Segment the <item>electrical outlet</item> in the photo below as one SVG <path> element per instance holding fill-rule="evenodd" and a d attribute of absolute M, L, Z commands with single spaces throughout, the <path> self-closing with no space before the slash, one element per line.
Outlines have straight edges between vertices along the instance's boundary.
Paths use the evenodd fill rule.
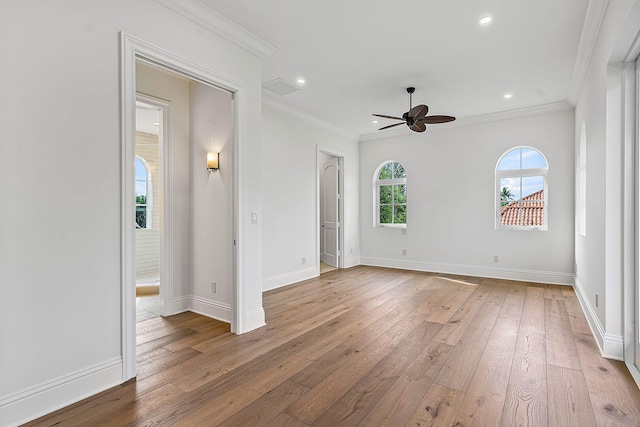
<path fill-rule="evenodd" d="M 597 292 L 595 295 L 595 301 L 596 309 L 599 305 L 599 296 Z"/>
<path fill-rule="evenodd" d="M 499 263 L 499 257 L 498 255 L 494 255 L 493 260 L 494 263 Z"/>
<path fill-rule="evenodd" d="M 302 257 L 302 264 L 304 265 L 306 262 L 306 257 Z"/>
<path fill-rule="evenodd" d="M 211 293 L 216 293 L 217 291 L 217 283 L 216 281 L 212 281 L 211 284 Z"/>
<path fill-rule="evenodd" d="M 408 234 L 407 233 L 405 228 L 402 228 L 401 230 L 401 234 L 404 235 Z"/>
<path fill-rule="evenodd" d="M 402 255 L 405 256 L 407 255 L 407 253 L 406 249 L 403 249 L 402 251 Z"/>
<path fill-rule="evenodd" d="M 350 255 L 354 254 L 353 253 L 353 248 L 350 248 Z"/>

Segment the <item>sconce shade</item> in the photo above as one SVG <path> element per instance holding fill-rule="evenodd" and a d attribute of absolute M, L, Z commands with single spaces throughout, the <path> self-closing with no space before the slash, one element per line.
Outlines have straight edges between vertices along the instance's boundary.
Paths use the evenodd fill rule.
<path fill-rule="evenodd" d="M 219 166 L 219 153 L 215 152 L 208 152 L 207 155 L 207 169 L 210 171 L 218 170 Z"/>

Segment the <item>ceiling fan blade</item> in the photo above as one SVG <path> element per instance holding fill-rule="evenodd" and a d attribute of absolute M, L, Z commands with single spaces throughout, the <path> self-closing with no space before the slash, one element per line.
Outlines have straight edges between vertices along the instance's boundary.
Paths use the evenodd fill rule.
<path fill-rule="evenodd" d="M 413 118 L 417 120 L 423 118 L 427 114 L 429 110 L 428 106 L 422 104 L 414 107 L 408 112 L 408 116 Z"/>
<path fill-rule="evenodd" d="M 418 120 L 420 123 L 432 124 L 436 124 L 450 122 L 456 120 L 456 118 L 452 116 L 440 115 L 435 115 L 431 116 L 427 116 L 422 118 Z"/>
<path fill-rule="evenodd" d="M 422 122 L 416 122 L 409 128 L 413 131 L 418 132 L 424 132 L 426 129 L 426 124 Z"/>
<path fill-rule="evenodd" d="M 376 114 L 372 114 L 373 116 L 392 119 L 399 120 L 404 120 L 402 121 L 406 120 L 400 117 L 391 116 L 385 115 Z"/>
<path fill-rule="evenodd" d="M 400 122 L 402 123 L 398 123 L 386 126 L 379 129 L 380 130 L 382 130 L 405 124 L 405 122 Z"/>

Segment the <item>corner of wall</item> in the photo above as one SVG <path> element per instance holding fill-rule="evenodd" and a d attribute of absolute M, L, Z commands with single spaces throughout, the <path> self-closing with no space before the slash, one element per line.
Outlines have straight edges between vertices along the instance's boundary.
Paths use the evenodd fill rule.
<path fill-rule="evenodd" d="M 622 336 L 607 333 L 598 317 L 595 309 L 588 298 L 579 279 L 574 275 L 574 288 L 582 309 L 591 329 L 592 333 L 601 352 L 602 356 L 610 359 L 623 361 L 624 357 L 624 342 Z"/>

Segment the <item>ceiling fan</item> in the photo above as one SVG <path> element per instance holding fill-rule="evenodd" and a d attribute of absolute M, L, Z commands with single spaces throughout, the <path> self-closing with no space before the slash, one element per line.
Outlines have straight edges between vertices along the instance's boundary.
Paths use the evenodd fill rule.
<path fill-rule="evenodd" d="M 410 107 L 409 111 L 404 113 L 401 117 L 389 116 L 387 115 L 373 114 L 373 116 L 398 120 L 401 120 L 402 122 L 382 127 L 378 130 L 382 130 L 405 124 L 414 132 L 425 132 L 427 124 L 436 124 L 454 121 L 456 118 L 452 116 L 438 115 L 426 116 L 429 110 L 428 106 L 422 104 L 412 107 L 412 95 L 415 91 L 415 87 L 409 87 L 406 89 L 410 96 Z"/>

